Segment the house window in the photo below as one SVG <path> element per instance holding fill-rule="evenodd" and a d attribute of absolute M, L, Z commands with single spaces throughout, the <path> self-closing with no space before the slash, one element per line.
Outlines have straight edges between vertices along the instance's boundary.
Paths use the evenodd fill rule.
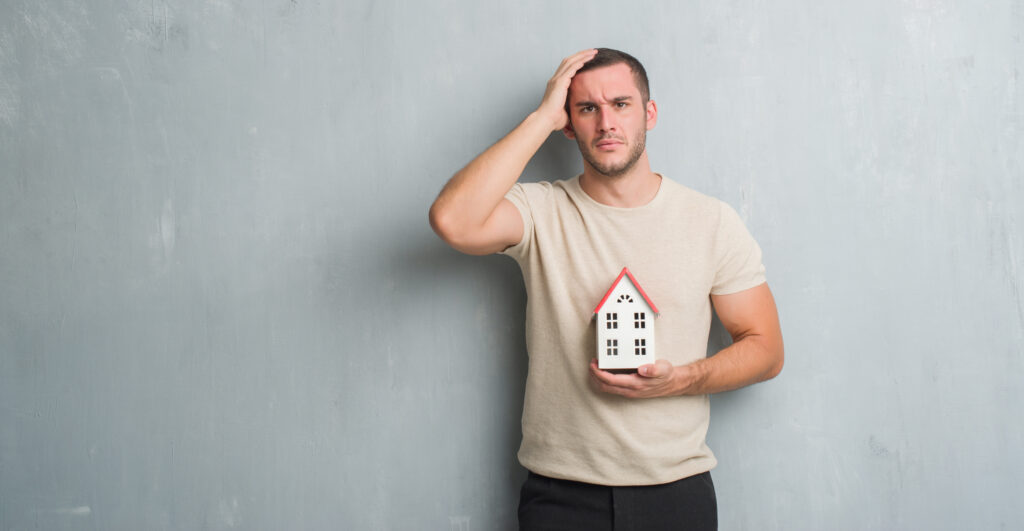
<path fill-rule="evenodd" d="M 617 302 L 621 303 L 625 302 L 630 303 L 634 302 L 631 296 L 627 294 L 622 294 L 617 300 Z"/>
<path fill-rule="evenodd" d="M 606 327 L 609 329 L 617 329 L 617 313 L 606 313 Z"/>
<path fill-rule="evenodd" d="M 634 315 L 634 320 L 635 328 L 645 328 L 645 321 L 646 313 L 642 312 L 635 312 Z"/>
<path fill-rule="evenodd" d="M 646 355 L 646 339 L 635 339 L 635 355 Z"/>
<path fill-rule="evenodd" d="M 617 356 L 618 352 L 617 346 L 618 344 L 617 339 L 607 339 L 607 356 Z"/>

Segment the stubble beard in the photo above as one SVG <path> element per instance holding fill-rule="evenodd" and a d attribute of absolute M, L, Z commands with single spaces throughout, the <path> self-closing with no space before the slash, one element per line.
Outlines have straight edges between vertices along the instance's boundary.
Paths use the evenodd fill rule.
<path fill-rule="evenodd" d="M 611 164 L 604 164 L 598 161 L 589 147 L 583 145 L 578 137 L 576 138 L 579 149 L 584 160 L 600 174 L 607 177 L 618 177 L 628 172 L 636 163 L 643 154 L 645 149 L 646 135 L 646 130 L 641 128 L 636 136 L 637 140 L 632 146 L 626 160 L 617 165 Z M 607 137 L 603 137 L 595 140 L 595 143 L 600 140 Z"/>

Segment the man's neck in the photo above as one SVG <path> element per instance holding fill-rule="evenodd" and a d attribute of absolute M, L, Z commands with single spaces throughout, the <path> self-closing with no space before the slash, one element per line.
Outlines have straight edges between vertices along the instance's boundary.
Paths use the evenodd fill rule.
<path fill-rule="evenodd" d="M 629 171 L 619 176 L 611 177 L 600 174 L 588 164 L 584 162 L 584 171 L 579 180 L 580 186 L 586 194 L 599 203 L 609 206 L 624 208 L 633 208 L 645 205 L 655 198 L 660 188 L 662 177 L 651 170 L 645 153 Z"/>

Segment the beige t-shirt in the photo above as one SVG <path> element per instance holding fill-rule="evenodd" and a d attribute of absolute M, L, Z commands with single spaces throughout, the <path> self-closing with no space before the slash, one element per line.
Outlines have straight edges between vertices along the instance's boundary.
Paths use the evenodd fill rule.
<path fill-rule="evenodd" d="M 596 331 L 592 312 L 624 266 L 631 272 L 661 313 L 654 323 L 658 357 L 679 365 L 705 357 L 712 312 L 709 294 L 730 294 L 765 283 L 761 251 L 734 210 L 725 203 L 663 178 L 657 195 L 646 205 L 632 209 L 602 205 L 585 194 L 577 177 L 564 181 L 516 184 L 506 196 L 518 209 L 524 221 L 523 241 L 503 251 L 520 263 L 527 291 L 526 330 L 529 365 L 522 422 L 523 439 L 518 455 L 521 465 L 541 475 L 605 485 L 646 485 L 667 483 L 712 469 L 717 461 L 704 442 L 709 421 L 708 396 L 632 399 L 597 391 L 590 380 L 588 364 L 596 355 Z"/>

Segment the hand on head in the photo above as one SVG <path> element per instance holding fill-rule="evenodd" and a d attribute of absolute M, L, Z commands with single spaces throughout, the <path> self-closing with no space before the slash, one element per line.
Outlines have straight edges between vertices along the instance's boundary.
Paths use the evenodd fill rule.
<path fill-rule="evenodd" d="M 587 49 L 567 57 L 562 61 L 552 78 L 548 81 L 545 93 L 537 112 L 549 120 L 552 125 L 552 131 L 562 130 L 569 124 L 569 118 L 565 109 L 569 86 L 575 73 L 597 54 L 598 49 Z"/>

